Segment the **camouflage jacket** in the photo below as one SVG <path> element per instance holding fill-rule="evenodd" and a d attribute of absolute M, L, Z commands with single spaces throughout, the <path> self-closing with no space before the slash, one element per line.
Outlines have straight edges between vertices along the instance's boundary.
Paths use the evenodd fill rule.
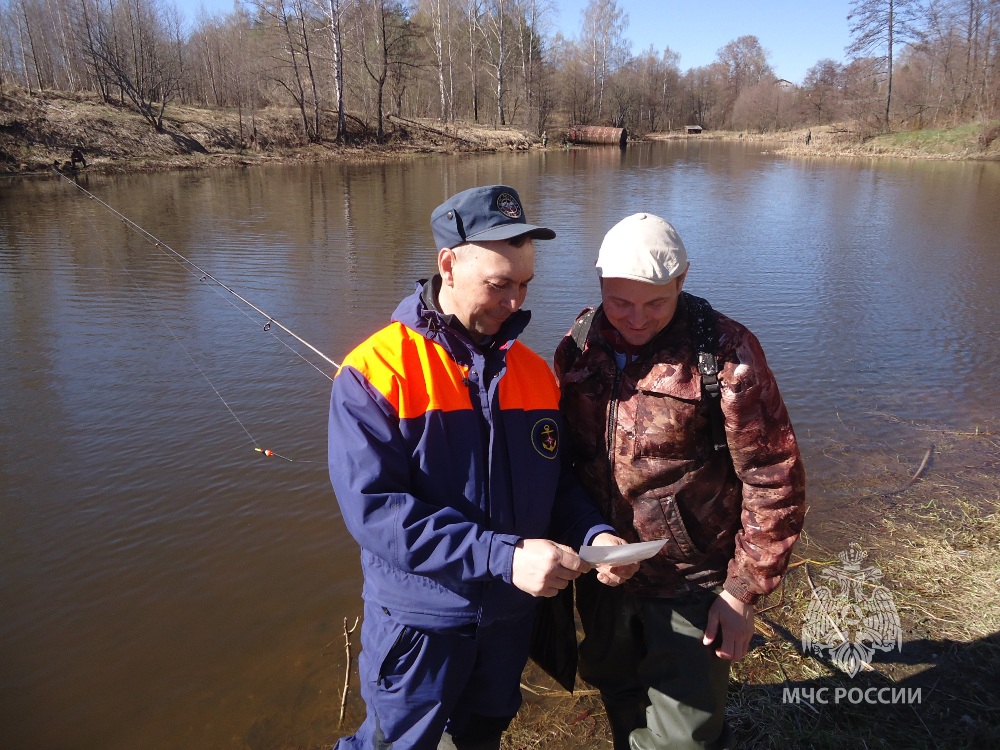
<path fill-rule="evenodd" d="M 757 338 L 741 324 L 716 312 L 719 378 L 728 450 L 713 450 L 709 406 L 704 400 L 688 323 L 688 308 L 683 295 L 673 320 L 620 371 L 606 336 L 615 333 L 599 308 L 581 352 L 571 335 L 564 338 L 555 353 L 555 367 L 562 389 L 562 408 L 573 448 L 576 471 L 609 521 L 626 541 L 668 540 L 661 552 L 641 564 L 640 570 L 624 587 L 645 596 L 672 597 L 722 584 L 735 598 L 751 604 L 775 588 L 786 569 L 792 546 L 799 536 L 805 512 L 803 465 L 788 414 Z"/>

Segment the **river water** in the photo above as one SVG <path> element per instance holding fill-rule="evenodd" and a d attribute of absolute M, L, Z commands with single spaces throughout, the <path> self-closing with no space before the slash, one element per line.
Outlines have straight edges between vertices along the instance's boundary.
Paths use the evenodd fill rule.
<path fill-rule="evenodd" d="M 335 740 L 345 661 L 343 627 L 361 613 L 358 552 L 341 522 L 325 471 L 326 413 L 332 367 L 208 280 L 60 178 L 0 182 L 0 677 L 0 748 L 307 748 Z M 686 287 L 759 334 L 790 410 L 808 463 L 811 533 L 853 509 L 851 497 L 902 483 L 917 467 L 934 430 L 996 429 L 999 416 L 993 379 L 1000 366 L 1000 164 L 787 160 L 736 145 L 705 142 L 523 154 L 426 158 L 380 166 L 304 165 L 152 175 L 82 177 L 79 184 L 336 360 L 387 320 L 397 301 L 435 267 L 428 215 L 446 195 L 477 184 L 504 182 L 519 189 L 531 220 L 554 227 L 559 238 L 538 245 L 536 273 L 526 305 L 535 315 L 524 340 L 548 357 L 580 308 L 598 298 L 593 263 L 603 232 L 630 212 L 649 211 L 671 219 L 686 242 L 693 265 Z M 358 701 L 351 697 L 347 724 L 358 721 Z"/>

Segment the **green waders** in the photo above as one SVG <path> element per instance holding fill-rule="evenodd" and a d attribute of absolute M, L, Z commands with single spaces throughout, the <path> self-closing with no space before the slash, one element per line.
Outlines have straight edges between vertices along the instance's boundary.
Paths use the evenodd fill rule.
<path fill-rule="evenodd" d="M 724 750 L 735 746 L 725 718 L 730 662 L 715 655 L 714 646 L 702 645 L 709 609 L 718 594 L 712 590 L 678 599 L 643 597 L 599 584 L 594 576 L 584 576 L 577 580 L 577 603 L 586 635 L 580 647 L 580 676 L 600 690 L 613 732 L 615 750 Z"/>

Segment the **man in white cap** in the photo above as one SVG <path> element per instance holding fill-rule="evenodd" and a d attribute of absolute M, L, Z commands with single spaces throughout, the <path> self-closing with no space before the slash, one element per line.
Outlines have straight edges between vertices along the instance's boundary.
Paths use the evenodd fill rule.
<path fill-rule="evenodd" d="M 601 690 L 618 750 L 732 747 L 733 739 L 724 719 L 729 666 L 746 654 L 753 631 L 754 603 L 779 585 L 804 519 L 804 470 L 789 417 L 757 338 L 744 326 L 713 310 L 706 301 L 682 291 L 689 266 L 685 247 L 673 225 L 651 214 L 635 214 L 619 222 L 604 236 L 597 262 L 603 304 L 595 310 L 585 310 L 556 351 L 555 366 L 562 389 L 561 407 L 574 452 L 575 470 L 618 534 L 628 542 L 664 540 L 664 547 L 617 590 L 577 579 L 577 603 L 586 634 L 580 648 L 580 675 Z"/>

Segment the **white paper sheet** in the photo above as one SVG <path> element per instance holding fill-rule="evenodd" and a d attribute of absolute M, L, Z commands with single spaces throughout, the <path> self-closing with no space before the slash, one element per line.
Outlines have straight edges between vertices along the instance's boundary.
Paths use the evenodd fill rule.
<path fill-rule="evenodd" d="M 611 563 L 617 565 L 623 565 L 648 559 L 658 553 L 667 540 L 652 541 L 622 545 L 602 546 L 584 546 L 580 548 L 579 554 L 582 559 L 593 565 Z"/>

